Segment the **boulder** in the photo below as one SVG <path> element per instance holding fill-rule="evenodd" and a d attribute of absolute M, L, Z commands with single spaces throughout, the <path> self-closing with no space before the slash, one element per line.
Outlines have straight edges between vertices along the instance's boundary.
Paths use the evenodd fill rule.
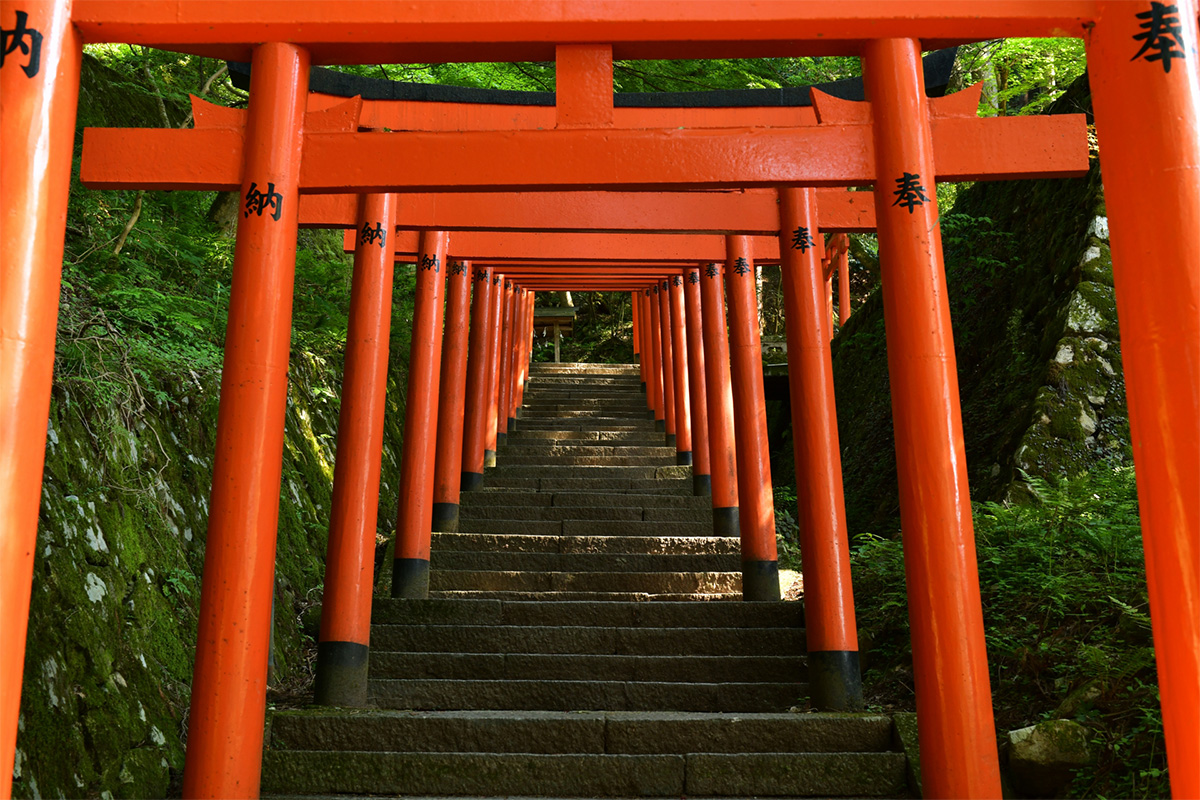
<path fill-rule="evenodd" d="M 1028 727 L 1010 731 L 1008 735 L 1008 766 L 1014 786 L 1024 797 L 1053 798 L 1071 779 L 1075 770 L 1092 762 L 1087 728 L 1071 720 L 1049 720 Z"/>

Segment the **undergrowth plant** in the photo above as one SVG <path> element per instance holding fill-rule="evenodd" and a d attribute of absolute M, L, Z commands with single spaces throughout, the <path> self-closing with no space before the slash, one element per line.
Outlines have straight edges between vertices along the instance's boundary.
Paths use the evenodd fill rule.
<path fill-rule="evenodd" d="M 1024 475 L 1031 502 L 1027 505 L 980 503 L 974 509 L 977 556 L 997 730 L 1003 732 L 1053 718 L 1074 719 L 1090 729 L 1096 756 L 1096 765 L 1080 771 L 1070 789 L 1073 797 L 1156 797 L 1169 795 L 1133 469 L 1118 465 L 1055 483 Z M 852 562 L 857 611 L 864 647 L 865 687 L 870 705 L 908 709 L 914 702 L 902 541 L 864 534 L 855 538 Z"/>

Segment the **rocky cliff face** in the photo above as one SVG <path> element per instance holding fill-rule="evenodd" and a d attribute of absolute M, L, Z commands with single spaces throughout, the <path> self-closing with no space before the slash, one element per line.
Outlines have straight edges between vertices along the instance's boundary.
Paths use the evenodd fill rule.
<path fill-rule="evenodd" d="M 186 375 L 138 414 L 81 391 L 55 390 L 51 412 L 16 759 L 15 797 L 164 797 L 182 768 L 211 476 L 217 402 L 217 386 Z M 275 684 L 303 683 L 308 673 L 299 616 L 320 599 L 340 393 L 338 369 L 316 357 L 294 353 L 291 365 L 277 551 L 274 636 Z M 395 512 L 402 396 L 395 384 L 390 387 L 379 520 L 386 528 Z"/>
<path fill-rule="evenodd" d="M 1083 472 L 1099 462 L 1129 459 L 1129 436 L 1106 218 L 1099 163 L 1095 158 L 1089 175 L 1079 179 L 978 183 L 963 190 L 943 217 L 943 242 L 958 369 L 971 492 L 975 500 L 1002 499 L 1020 492 L 1020 470 L 1046 478 Z M 849 528 L 852 534 L 868 531 L 886 535 L 898 528 L 899 508 L 881 296 L 875 294 L 853 316 L 832 343 Z M 1079 82 L 1057 106 L 1072 113 L 1089 107 L 1086 80 Z M 887 272 L 886 253 L 881 253 L 885 281 Z"/>

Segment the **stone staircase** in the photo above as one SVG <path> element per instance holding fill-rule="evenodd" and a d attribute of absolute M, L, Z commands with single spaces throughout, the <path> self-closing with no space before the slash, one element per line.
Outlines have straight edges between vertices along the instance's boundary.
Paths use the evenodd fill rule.
<path fill-rule="evenodd" d="M 271 718 L 262 789 L 265 794 L 596 797 L 906 796 L 906 757 L 895 748 L 892 720 L 886 716 L 794 713 L 806 695 L 802 604 L 722 602 L 740 600 L 738 540 L 713 536 L 709 498 L 693 497 L 690 467 L 675 465 L 675 453 L 648 413 L 636 366 L 534 365 L 517 430 L 508 434 L 482 490 L 462 494 L 459 533 L 434 533 L 430 600 L 376 600 L 373 612 L 370 689 L 379 709 L 280 711 Z"/>

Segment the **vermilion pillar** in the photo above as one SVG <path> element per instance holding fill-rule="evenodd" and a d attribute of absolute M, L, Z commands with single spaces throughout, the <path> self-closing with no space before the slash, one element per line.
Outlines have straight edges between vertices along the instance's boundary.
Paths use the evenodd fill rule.
<path fill-rule="evenodd" d="M 13 50 L 6 54 L 0 73 L 0 618 L 5 622 L 4 645 L 0 653 L 0 797 L 10 797 L 20 702 L 27 625 L 47 431 L 64 240 L 81 56 L 81 41 L 70 21 L 70 0 L 0 1 L 0 26 Z M 32 46 L 35 32 L 40 38 L 35 60 Z"/>
<path fill-rule="evenodd" d="M 490 315 L 493 327 L 488 336 L 488 400 L 486 430 L 486 444 L 484 458 L 485 467 L 494 467 L 499 433 L 498 418 L 499 412 L 500 358 L 505 292 L 504 288 L 505 280 L 503 275 L 494 272 L 492 279 L 492 305 Z"/>
<path fill-rule="evenodd" d="M 515 314 L 515 287 L 509 279 L 503 283 L 502 322 L 500 327 L 497 420 L 497 449 L 505 443 L 508 426 L 512 381 L 512 345 Z"/>
<path fill-rule="evenodd" d="M 689 370 L 682 282 L 681 275 L 675 275 L 670 278 L 668 292 L 674 376 L 677 464 L 690 465 L 693 461 L 693 446 L 688 369 Z"/>
<path fill-rule="evenodd" d="M 706 396 L 711 475 L 711 490 L 715 536 L 740 537 L 738 481 L 728 335 L 721 265 L 709 262 L 700 269 L 701 326 L 706 377 Z"/>
<path fill-rule="evenodd" d="M 775 531 L 775 522 L 767 432 L 755 271 L 753 261 L 752 239 L 745 236 L 728 236 L 727 241 L 727 275 L 729 316 L 729 338 L 734 418 L 737 441 L 737 470 L 739 493 L 739 521 L 742 549 L 743 597 L 748 600 L 780 600 L 780 594 Z"/>
<path fill-rule="evenodd" d="M 874 110 L 877 227 L 883 264 L 883 295 L 915 677 L 925 795 L 935 798 L 999 797 L 1001 793 L 983 627 L 957 379 L 934 184 L 934 161 L 918 41 L 914 40 L 879 40 L 867 43 L 863 55 L 866 90 Z"/>
<path fill-rule="evenodd" d="M 522 416 L 521 411 L 523 404 L 524 391 L 530 380 L 530 368 L 532 357 L 534 314 L 537 293 L 530 289 L 527 296 L 525 322 L 523 329 L 523 337 L 521 345 L 521 365 L 522 377 L 516 407 L 516 414 L 518 418 Z"/>
<path fill-rule="evenodd" d="M 631 292 L 631 299 L 632 329 L 632 343 L 635 361 L 639 364 L 639 373 L 640 373 L 644 390 L 645 379 L 644 372 L 644 366 L 640 357 L 641 352 L 640 339 L 641 328 L 640 319 L 640 305 L 637 292 Z"/>
<path fill-rule="evenodd" d="M 658 411 L 659 405 L 656 396 L 656 385 L 654 379 L 655 362 L 652 329 L 653 322 L 650 310 L 650 289 L 643 289 L 638 294 L 639 304 L 642 322 L 641 331 L 642 344 L 641 357 L 644 385 L 650 417 L 655 418 L 659 416 Z"/>
<path fill-rule="evenodd" d="M 525 334 L 527 330 L 529 301 L 531 293 L 522 287 L 515 291 L 514 304 L 514 318 L 512 327 L 511 358 L 511 382 L 509 406 L 507 414 L 508 432 L 516 431 L 516 419 L 523 392 L 526 367 L 524 360 L 525 348 Z"/>
<path fill-rule="evenodd" d="M 437 435 L 434 474 L 434 487 L 431 529 L 440 532 L 454 532 L 458 530 L 459 501 L 462 462 L 471 282 L 469 263 L 461 261 L 450 262 L 447 272 L 447 293 L 437 414 Z"/>
<path fill-rule="evenodd" d="M 846 234 L 838 234 L 836 238 L 840 239 L 837 254 L 836 268 L 838 276 L 839 302 L 839 326 L 844 326 L 851 316 L 852 310 L 852 304 L 849 281 L 849 264 L 848 241 Z"/>
<path fill-rule="evenodd" d="M 391 592 L 391 597 L 426 598 L 429 590 L 429 567 L 438 413 L 438 399 L 443 328 L 443 301 L 448 234 L 443 231 L 421 231 L 416 269 L 416 281 L 399 494 L 399 503 Z"/>
<path fill-rule="evenodd" d="M 464 401 L 464 430 L 460 487 L 462 491 L 476 490 L 482 486 L 487 432 L 487 417 L 490 395 L 488 354 L 494 323 L 491 317 L 492 303 L 492 271 L 488 268 L 474 268 L 473 273 L 473 290 L 468 348 L 468 367 Z"/>
<path fill-rule="evenodd" d="M 329 529 L 315 681 L 315 702 L 322 705 L 363 706 L 367 704 L 368 649 L 387 377 L 393 274 L 392 241 L 396 200 L 393 194 L 368 194 L 359 198 L 358 225 L 359 236 L 355 252 Z"/>
<path fill-rule="evenodd" d="M 810 693 L 813 708 L 840 711 L 861 710 L 863 703 L 843 489 L 831 356 L 822 321 L 821 267 L 814 235 L 818 223 L 813 189 L 786 188 L 780 190 L 780 245 L 788 356 L 788 367 L 801 551 L 804 565 L 805 611 Z"/>
<path fill-rule="evenodd" d="M 216 435 L 214 464 L 183 787 L 184 796 L 215 798 L 257 797 L 259 786 L 284 429 L 298 211 L 298 185 L 310 56 L 305 50 L 290 44 L 266 43 L 254 48 L 241 196 Z"/>
<path fill-rule="evenodd" d="M 649 291 L 648 298 L 649 316 L 651 328 L 649 342 L 652 353 L 651 396 L 652 406 L 655 416 L 655 430 L 660 431 L 667 431 L 666 420 L 666 401 L 662 342 L 663 334 L 659 300 L 658 302 L 659 289 L 657 283 Z"/>
<path fill-rule="evenodd" d="M 1160 6 L 1165 15 L 1152 41 L 1152 4 L 1101 3 L 1101 17 L 1087 39 L 1088 62 L 1098 136 L 1103 155 L 1103 175 L 1121 339 L 1146 562 L 1147 580 L 1171 785 L 1174 798 L 1200 797 L 1200 422 L 1200 54 L 1197 47 L 1197 3 L 1193 0 L 1177 0 Z"/>
<path fill-rule="evenodd" d="M 701 327 L 701 310 L 699 269 L 693 267 L 684 271 L 683 286 L 687 347 L 688 380 L 693 459 L 693 492 L 695 496 L 712 495 L 712 489 L 706 389 L 705 361 Z"/>
<path fill-rule="evenodd" d="M 669 283 L 663 279 L 656 287 L 656 306 L 658 313 L 660 356 L 663 389 L 662 402 L 667 445 L 673 447 L 678 447 L 677 434 L 675 376 L 670 309 L 668 294 Z"/>

